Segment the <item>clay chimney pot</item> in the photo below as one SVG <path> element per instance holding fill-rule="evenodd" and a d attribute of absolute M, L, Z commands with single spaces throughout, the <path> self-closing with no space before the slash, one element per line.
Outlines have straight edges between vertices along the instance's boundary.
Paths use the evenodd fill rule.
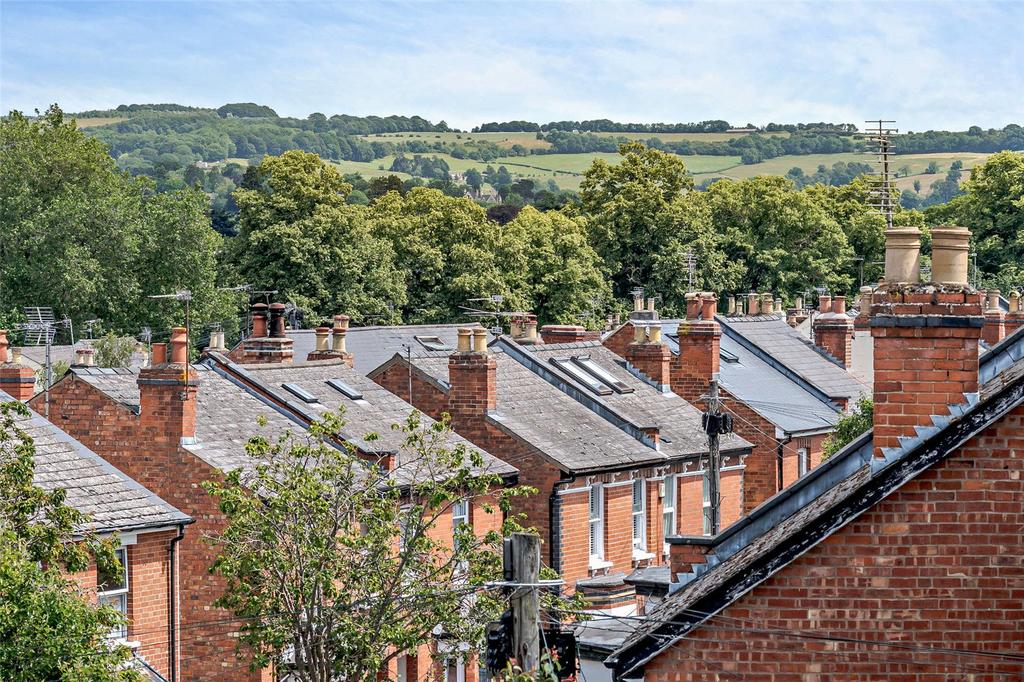
<path fill-rule="evenodd" d="M 1020 305 L 1020 294 L 1016 291 L 1011 291 L 1008 297 L 1009 301 L 1009 312 L 1015 314 L 1021 312 Z"/>
<path fill-rule="evenodd" d="M 634 343 L 644 343 L 646 339 L 646 331 L 645 327 L 639 324 L 634 323 L 633 337 Z"/>
<path fill-rule="evenodd" d="M 832 312 L 832 300 L 830 295 L 824 294 L 819 295 L 819 308 L 818 312 L 822 314 L 828 313 Z"/>
<path fill-rule="evenodd" d="M 662 329 L 660 325 L 656 325 L 649 328 L 649 342 L 653 344 L 658 344 L 662 343 Z"/>
<path fill-rule="evenodd" d="M 932 229 L 932 280 L 937 283 L 959 285 L 968 285 L 968 255 L 970 232 L 966 227 L 947 226 Z"/>
<path fill-rule="evenodd" d="M 487 354 L 487 330 L 481 327 L 477 327 L 473 329 L 473 349 L 474 353 Z"/>
<path fill-rule="evenodd" d="M 267 321 L 267 317 L 268 305 L 261 303 L 256 303 L 251 307 L 252 317 L 252 336 L 255 338 L 263 338 L 267 337 L 268 326 Z"/>
<path fill-rule="evenodd" d="M 457 332 L 458 335 L 457 340 L 457 351 L 460 352 L 467 353 L 472 351 L 472 340 L 473 332 L 471 328 L 459 328 Z"/>
<path fill-rule="evenodd" d="M 987 291 L 987 311 L 996 312 L 1001 312 L 1000 303 L 1000 289 L 991 289 Z"/>
<path fill-rule="evenodd" d="M 749 293 L 747 296 L 748 303 L 747 308 L 747 316 L 756 316 L 760 314 L 760 301 L 759 296 L 755 293 Z"/>
<path fill-rule="evenodd" d="M 23 353 L 23 349 L 20 347 L 14 347 L 11 351 L 12 356 L 11 359 L 11 363 L 15 365 L 22 365 Z"/>
<path fill-rule="evenodd" d="M 328 336 L 331 330 L 327 327 L 319 327 L 315 329 L 315 347 L 317 352 L 327 352 L 329 348 Z"/>
<path fill-rule="evenodd" d="M 0 330 L 0 364 L 8 363 L 8 351 L 9 343 L 7 337 L 7 330 Z"/>
<path fill-rule="evenodd" d="M 732 316 L 736 314 L 736 300 L 734 296 L 729 296 L 727 299 L 727 315 Z"/>
<path fill-rule="evenodd" d="M 188 350 L 187 329 L 183 327 L 177 327 L 172 329 L 170 342 L 171 350 L 171 363 L 176 364 L 186 364 L 188 360 Z"/>
<path fill-rule="evenodd" d="M 684 299 L 686 304 L 686 319 L 697 319 L 700 317 L 701 303 L 699 296 L 696 292 L 689 292 L 684 295 Z"/>
<path fill-rule="evenodd" d="M 167 343 L 153 343 L 151 353 L 151 366 L 163 364 L 167 363 Z"/>
<path fill-rule="evenodd" d="M 838 295 L 833 299 L 832 310 L 836 315 L 844 315 L 846 312 L 846 297 L 843 295 Z"/>
<path fill-rule="evenodd" d="M 717 309 L 717 297 L 712 293 L 705 293 L 702 298 L 701 318 L 706 321 L 713 320 Z"/>

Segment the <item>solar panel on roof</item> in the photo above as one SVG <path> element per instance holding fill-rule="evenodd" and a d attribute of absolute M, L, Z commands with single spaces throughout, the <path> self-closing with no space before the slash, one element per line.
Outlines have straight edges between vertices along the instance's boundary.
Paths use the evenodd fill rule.
<path fill-rule="evenodd" d="M 363 399 L 363 394 L 359 391 L 340 379 L 333 378 L 326 381 L 327 385 L 338 391 L 347 397 L 352 400 L 359 400 Z"/>
<path fill-rule="evenodd" d="M 318 402 L 317 397 L 296 384 L 292 383 L 283 383 L 282 387 L 300 399 L 307 403 L 314 403 Z"/>
<path fill-rule="evenodd" d="M 588 356 L 575 356 L 571 359 L 575 364 L 581 367 L 597 379 L 618 393 L 622 394 L 627 393 L 632 393 L 634 389 L 618 379 L 604 368 L 595 362 Z"/>

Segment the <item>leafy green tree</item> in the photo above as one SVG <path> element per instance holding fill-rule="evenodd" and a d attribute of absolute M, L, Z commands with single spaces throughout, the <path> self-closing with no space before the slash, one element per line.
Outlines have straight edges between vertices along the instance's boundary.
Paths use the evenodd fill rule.
<path fill-rule="evenodd" d="M 484 182 L 482 174 L 475 168 L 471 168 L 466 171 L 464 176 L 467 185 L 475 191 L 479 191 L 481 188 Z"/>
<path fill-rule="evenodd" d="M 823 444 L 823 459 L 827 459 L 865 432 L 872 428 L 873 418 L 873 401 L 867 396 L 858 401 L 853 411 L 842 416 L 836 426 L 835 430 Z"/>
<path fill-rule="evenodd" d="M 939 167 L 937 161 L 931 161 L 927 166 L 924 173 L 929 174 L 935 174 L 939 172 Z"/>
<path fill-rule="evenodd" d="M 369 213 L 374 233 L 390 242 L 396 254 L 396 266 L 405 275 L 408 298 L 402 309 L 402 318 L 408 323 L 449 322 L 458 317 L 462 306 L 473 305 L 470 300 L 495 295 L 504 295 L 506 309 L 523 309 L 528 302 L 525 291 L 515 289 L 508 264 L 503 262 L 499 254 L 508 252 L 504 245 L 506 238 L 498 225 L 488 219 L 483 209 L 466 197 L 450 197 L 436 189 L 414 188 L 403 197 L 391 192 L 373 203 Z"/>
<path fill-rule="evenodd" d="M 984 163 L 973 167 L 970 178 L 962 184 L 964 194 L 955 198 L 946 205 L 929 208 L 926 217 L 930 224 L 954 223 L 966 226 L 972 230 L 972 243 L 977 253 L 978 268 L 985 276 L 994 277 L 1008 265 L 1024 263 L 1024 154 L 1015 152 L 1002 152 L 989 157 Z"/>
<path fill-rule="evenodd" d="M 374 233 L 365 207 L 346 204 L 350 188 L 336 170 L 314 154 L 290 150 L 279 157 L 266 157 L 256 171 L 256 189 L 239 189 L 235 194 L 239 209 L 239 233 L 232 246 L 239 277 L 258 288 L 277 289 L 283 299 L 292 301 L 314 318 L 345 312 L 359 323 L 371 319 L 385 323 L 399 321 L 399 311 L 407 299 L 402 273 L 396 268 L 394 250 L 389 242 Z"/>
<path fill-rule="evenodd" d="M 400 178 L 395 175 L 389 175 L 385 176 L 380 176 L 373 178 L 369 181 L 369 187 L 367 191 L 367 196 L 372 200 L 376 199 L 392 191 L 396 192 L 400 194 L 404 194 L 405 188 Z"/>
<path fill-rule="evenodd" d="M 620 146 L 621 161 L 614 166 L 598 158 L 585 173 L 580 192 L 581 209 L 589 218 L 590 240 L 611 275 L 614 295 L 625 298 L 632 287 L 649 284 L 651 278 L 650 254 L 661 252 L 673 236 L 656 227 L 660 222 L 659 217 L 671 203 L 693 187 L 693 182 L 679 157 L 646 147 L 638 141 Z"/>
<path fill-rule="evenodd" d="M 102 337 L 93 341 L 92 345 L 96 352 L 95 363 L 101 367 L 129 367 L 132 355 L 138 343 L 134 338 L 118 336 L 111 331 Z"/>
<path fill-rule="evenodd" d="M 541 212 L 527 205 L 503 229 L 505 249 L 501 260 L 509 270 L 520 275 L 521 280 L 515 284 L 529 300 L 528 308 L 537 314 L 540 323 L 578 323 L 586 321 L 596 328 L 602 323 L 601 315 L 607 308 L 611 294 L 609 285 L 602 272 L 600 258 L 588 243 L 584 218 L 569 218 L 558 212 Z"/>
<path fill-rule="evenodd" d="M 65 490 L 45 491 L 35 485 L 35 447 L 32 439 L 18 424 L 30 416 L 26 407 L 17 401 L 0 403 L 0 679 L 15 682 L 33 682 L 40 680 L 115 682 L 142 680 L 140 674 L 125 666 L 131 655 L 129 648 L 109 642 L 110 631 L 123 623 L 122 617 L 114 608 L 92 604 L 68 574 L 85 570 L 93 561 L 106 570 L 115 570 L 119 564 L 110 541 L 101 542 L 84 530 L 88 519 L 83 513 L 65 504 Z"/>
<path fill-rule="evenodd" d="M 142 324 L 158 328 L 181 322 L 181 310 L 158 306 L 146 296 L 183 288 L 192 289 L 197 322 L 218 310 L 220 295 L 216 289 L 216 253 L 220 243 L 207 218 L 208 202 L 202 191 L 191 189 L 155 195 L 151 181 L 121 173 L 102 144 L 77 130 L 73 121 L 65 121 L 61 110 L 54 105 L 41 117 L 32 121 L 16 111 L 0 121 L 0 299 L 10 308 L 33 305 L 51 306 L 56 314 L 74 319 L 102 318 L 111 330 L 134 333 Z"/>
<path fill-rule="evenodd" d="M 724 245 L 728 257 L 745 263 L 746 270 L 740 284 L 744 290 L 766 291 L 792 296 L 814 286 L 824 286 L 834 291 L 849 291 L 854 279 L 847 273 L 853 254 L 846 236 L 835 218 L 831 217 L 809 193 L 796 191 L 790 181 L 780 177 L 760 176 L 736 182 L 729 180 L 713 183 L 704 194 L 715 231 L 725 236 Z"/>
<path fill-rule="evenodd" d="M 327 414 L 303 436 L 289 432 L 274 438 L 253 437 L 246 448 L 254 466 L 229 473 L 223 483 L 207 483 L 207 490 L 216 497 L 229 523 L 216 542 L 220 551 L 212 569 L 227 579 L 227 588 L 217 603 L 245 620 L 240 640 L 254 652 L 254 669 L 280 661 L 287 650 L 295 660 L 288 671 L 296 680 L 315 682 L 343 679 L 353 682 L 375 682 L 391 660 L 432 641 L 440 631 L 452 642 L 470 644 L 463 657 L 480 648 L 484 626 L 504 609 L 503 601 L 479 592 L 484 582 L 501 578 L 503 535 L 520 529 L 521 516 L 511 511 L 514 497 L 536 491 L 523 488 L 504 488 L 500 476 L 484 472 L 481 453 L 451 441 L 447 423 L 421 424 L 415 411 L 400 429 L 406 443 L 387 465 L 364 458 L 351 444 L 332 448 L 344 424 L 339 415 Z M 451 511 L 457 505 L 471 505 L 475 512 L 498 515 L 494 530 L 477 534 L 469 523 L 453 526 Z"/>

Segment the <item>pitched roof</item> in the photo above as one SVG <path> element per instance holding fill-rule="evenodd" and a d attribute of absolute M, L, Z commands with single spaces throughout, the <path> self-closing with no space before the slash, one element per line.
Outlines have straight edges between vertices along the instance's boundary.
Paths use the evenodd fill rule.
<path fill-rule="evenodd" d="M 948 415 L 935 415 L 932 422 L 942 427 L 929 430 L 886 453 L 885 459 L 873 458 L 872 432 L 866 433 L 715 538 L 713 552 L 708 562 L 669 587 L 675 589 L 605 662 L 621 677 L 633 674 L 654 656 L 767 578 L 926 469 L 945 458 L 951 451 L 1024 402 L 1024 334 L 1001 350 L 1016 353 L 1020 359 L 997 370 L 981 370 L 991 374 L 979 394 L 965 394 L 966 403 L 950 406 Z"/>
<path fill-rule="evenodd" d="M 47 491 L 63 489 L 67 492 L 66 503 L 91 517 L 83 529 L 100 532 L 117 531 L 129 531 L 191 523 L 192 519 L 163 500 L 140 484 L 117 469 L 52 423 L 32 411 L 28 416 L 15 418 L 17 426 L 32 438 L 35 448 L 35 484 Z M 0 403 L 14 400 L 7 394 L 0 391 Z"/>
<path fill-rule="evenodd" d="M 262 433 L 279 434 L 289 429 L 294 431 L 302 427 L 301 423 L 283 410 L 270 405 L 240 383 L 213 371 L 205 365 L 193 365 L 200 382 L 200 389 L 197 394 L 196 441 L 182 446 L 214 468 L 225 470 L 250 467 L 252 463 L 245 451 L 245 445 L 251 437 Z M 89 367 L 71 369 L 73 374 L 135 412 L 139 411 L 138 371 L 134 370 Z M 266 421 L 265 427 L 258 424 L 261 419 Z"/>
<path fill-rule="evenodd" d="M 579 473 L 667 463 L 668 458 L 664 453 L 628 433 L 593 411 L 580 404 L 506 353 L 500 346 L 492 349 L 496 364 L 497 408 L 487 417 L 498 427 L 534 447 L 552 460 L 555 465 L 566 471 Z M 413 366 L 447 392 L 448 386 L 448 353 L 427 353 L 412 356 Z M 371 372 L 370 377 L 395 362 L 405 362 L 404 358 L 398 354 L 390 362 Z"/>
<path fill-rule="evenodd" d="M 593 408 L 601 406 L 621 416 L 640 429 L 654 427 L 658 429 L 661 451 L 671 458 L 702 454 L 708 452 L 707 437 L 701 424 L 702 412 L 675 393 L 657 388 L 637 373 L 628 370 L 625 361 L 601 344 L 599 340 L 559 344 L 520 345 L 506 337 L 501 337 L 496 343 L 508 354 L 535 372 L 555 375 L 558 386 L 575 388 L 574 394 L 586 406 Z M 632 391 L 624 393 L 613 391 L 606 395 L 596 395 L 580 381 L 551 360 L 589 359 Z M 722 438 L 721 446 L 725 452 L 752 446 L 737 435 L 731 434 Z"/>
<path fill-rule="evenodd" d="M 839 418 L 839 410 L 826 395 L 808 382 L 780 369 L 777 364 L 765 359 L 763 354 L 729 335 L 723 334 L 721 341 L 722 356 L 730 356 L 734 361 L 721 360 L 719 376 L 722 387 L 770 422 L 788 434 L 815 432 L 833 429 Z M 666 344 L 675 355 L 679 353 L 678 336 L 679 320 L 663 320 L 661 324 Z"/>
<path fill-rule="evenodd" d="M 436 337 L 450 350 L 454 350 L 457 342 L 457 332 L 459 328 L 480 326 L 475 323 L 453 324 L 403 325 L 355 327 L 350 328 L 346 336 L 346 349 L 354 355 L 355 370 L 365 374 L 378 367 L 397 353 L 406 354 L 406 349 L 411 348 L 414 354 L 428 350 L 422 341 L 430 337 Z M 307 355 L 315 349 L 315 337 L 314 330 L 294 330 L 287 333 L 293 341 L 293 349 L 296 360 L 305 360 Z"/>
<path fill-rule="evenodd" d="M 781 369 L 790 371 L 831 398 L 844 398 L 853 401 L 868 392 L 869 388 L 850 374 L 835 360 L 822 351 L 796 330 L 790 327 L 782 317 L 773 315 L 717 317 L 724 335 L 728 335 L 758 354 L 767 362 L 777 364 Z"/>
<path fill-rule="evenodd" d="M 398 467 L 406 467 L 402 473 L 412 476 L 412 462 L 401 462 L 402 455 L 408 451 L 405 443 L 407 436 L 403 431 L 393 429 L 394 425 L 403 425 L 415 408 L 358 372 L 339 361 L 298 362 L 291 364 L 252 364 L 241 367 L 221 358 L 214 357 L 209 360 L 210 366 L 221 365 L 235 372 L 242 370 L 246 377 L 282 402 L 293 403 L 304 412 L 315 418 L 328 411 L 342 412 L 345 423 L 342 434 L 346 440 L 355 444 L 365 453 L 399 454 Z M 515 468 L 475 446 L 456 434 L 451 433 L 446 448 L 461 445 L 479 452 L 483 458 L 483 466 L 480 471 L 509 477 L 518 473 Z M 330 385 L 328 381 L 339 381 L 352 388 L 360 397 L 352 399 Z M 286 389 L 285 384 L 305 392 L 315 400 L 308 403 Z M 420 415 L 421 425 L 428 426 L 434 422 L 429 416 Z"/>

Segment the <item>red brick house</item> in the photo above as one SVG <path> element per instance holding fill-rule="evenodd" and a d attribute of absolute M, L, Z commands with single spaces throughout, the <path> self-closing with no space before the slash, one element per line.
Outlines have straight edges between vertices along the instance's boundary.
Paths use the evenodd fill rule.
<path fill-rule="evenodd" d="M 785 680 L 823 679 L 990 680 L 1024 678 L 1024 392 L 1024 333 L 1007 338 L 978 358 L 984 318 L 981 295 L 966 284 L 967 232 L 957 228 L 933 229 L 933 283 L 916 284 L 917 231 L 899 227 L 891 233 L 908 252 L 904 260 L 890 244 L 884 284 L 873 294 L 869 324 L 874 341 L 874 428 L 707 545 L 672 544 L 673 581 L 667 596 L 606 661 L 617 679 L 682 680 L 722 679 Z"/>
<path fill-rule="evenodd" d="M 247 663 L 236 658 L 234 633 L 241 623 L 211 604 L 223 592 L 223 580 L 207 572 L 217 551 L 204 537 L 217 534 L 225 522 L 214 500 L 202 488 L 202 482 L 215 479 L 221 472 L 252 465 L 243 448 L 250 437 L 262 432 L 275 436 L 287 430 L 303 430 L 323 409 L 345 406 L 347 423 L 344 438 L 356 445 L 359 452 L 375 460 L 397 458 L 403 436 L 391 430 L 394 423 L 402 423 L 413 408 L 352 370 L 344 352 L 334 359 L 312 363 L 292 363 L 290 340 L 278 335 L 252 337 L 242 344 L 235 354 L 248 364 L 238 366 L 214 347 L 200 364 L 185 364 L 185 329 L 176 329 L 172 335 L 170 363 L 164 346 L 155 343 L 152 366 L 138 370 L 76 366 L 51 389 L 51 419 L 100 453 L 107 461 L 146 484 L 198 520 L 180 547 L 183 589 L 181 623 L 188 632 L 189 646 L 181 651 L 181 680 L 215 680 L 272 679 L 274 671 L 249 672 Z M 488 529 L 502 520 L 476 509 L 466 510 L 465 519 L 450 519 L 453 524 L 464 520 Z M 482 452 L 487 469 L 514 481 L 516 469 Z M 411 672 L 417 673 L 416 660 L 410 661 Z M 380 436 L 373 440 L 364 437 L 371 432 Z M 423 656 L 420 665 L 429 665 Z"/>
<path fill-rule="evenodd" d="M 88 525 L 80 530 L 117 538 L 121 546 L 117 551 L 122 571 L 115 575 L 99 575 L 95 566 L 72 577 L 88 599 L 100 601 L 121 611 L 127 617 L 127 627 L 111 633 L 112 639 L 125 644 L 133 650 L 133 663 L 148 679 L 177 681 L 176 660 L 181 649 L 183 633 L 178 616 L 181 585 L 178 568 L 179 545 L 192 519 L 113 467 L 95 453 L 37 414 L 33 413 L 28 417 L 17 419 L 17 426 L 32 438 L 35 448 L 35 484 L 46 490 L 66 490 L 66 504 L 90 516 Z M 12 397 L 0 390 L 0 402 L 11 401 Z"/>
<path fill-rule="evenodd" d="M 398 354 L 368 374 L 370 378 L 405 399 L 432 416 L 449 413 L 456 432 L 520 470 L 520 482 L 537 488 L 539 493 L 520 505 L 544 540 L 543 560 L 565 578 L 568 588 L 584 591 L 596 609 L 626 612 L 636 611 L 635 591 L 625 578 L 637 568 L 664 563 L 664 538 L 677 532 L 700 533 L 703 529 L 703 494 L 705 475 L 700 459 L 708 452 L 698 410 L 657 383 L 629 370 L 597 340 L 558 344 L 524 343 L 502 336 L 488 344 L 485 329 L 461 329 L 455 353 L 425 350 Z M 722 506 L 724 523 L 740 517 L 744 459 L 750 444 L 731 436 L 723 443 Z M 667 360 L 663 345 L 653 352 Z"/>
<path fill-rule="evenodd" d="M 791 328 L 782 314 L 763 313 L 756 307 L 770 296 L 752 295 L 748 309 L 755 314 L 716 315 L 717 300 L 713 294 L 688 294 L 687 318 L 680 320 L 659 320 L 651 309 L 635 312 L 632 319 L 603 337 L 604 345 L 629 361 L 635 338 L 656 330 L 671 350 L 670 378 L 671 390 L 693 404 L 705 394 L 712 376 L 717 376 L 724 401 L 723 408 L 734 416 L 735 432 L 754 445 L 746 464 L 743 511 L 747 513 L 820 463 L 824 442 L 832 432 L 845 407 L 869 389 L 844 370 L 842 366 Z M 830 314 L 830 319 L 852 338 L 852 321 Z"/>

